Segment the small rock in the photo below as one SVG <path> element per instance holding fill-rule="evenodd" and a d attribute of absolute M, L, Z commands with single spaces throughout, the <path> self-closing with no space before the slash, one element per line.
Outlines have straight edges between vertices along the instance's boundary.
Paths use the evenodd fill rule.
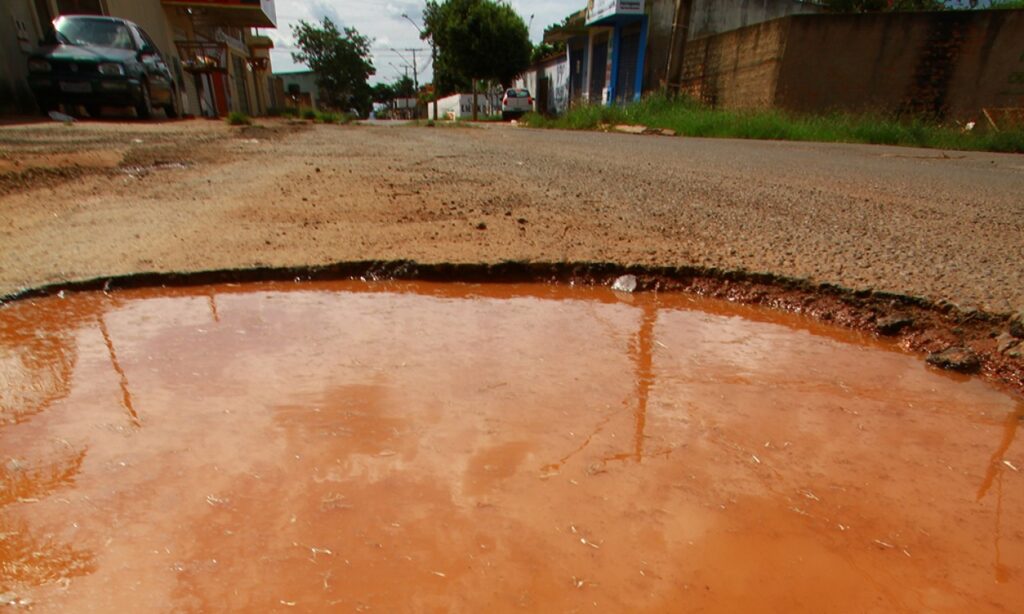
<path fill-rule="evenodd" d="M 1009 330 L 1010 334 L 1017 338 L 1024 339 L 1024 310 L 1011 317 Z"/>
<path fill-rule="evenodd" d="M 663 136 L 667 136 L 674 137 L 678 135 L 677 131 L 676 131 L 672 129 L 666 129 L 661 129 L 659 133 Z"/>
<path fill-rule="evenodd" d="M 623 275 L 616 279 L 612 286 L 612 290 L 622 292 L 632 293 L 637 289 L 637 278 L 633 275 Z"/>
<path fill-rule="evenodd" d="M 981 360 L 973 351 L 965 347 L 950 347 L 943 351 L 929 355 L 926 360 L 928 364 L 943 369 L 968 374 L 973 374 L 978 372 L 981 367 Z"/>
<path fill-rule="evenodd" d="M 913 317 L 903 314 L 896 314 L 880 318 L 876 321 L 875 326 L 877 332 L 882 335 L 891 336 L 899 334 L 901 331 L 914 323 Z"/>
<path fill-rule="evenodd" d="M 485 230 L 488 228 L 487 227 L 486 223 L 482 222 L 480 222 L 476 227 L 477 230 Z"/>
<path fill-rule="evenodd" d="M 1005 354 L 1020 344 L 1020 340 L 1007 333 L 1004 333 L 996 337 L 997 351 L 1002 354 Z"/>

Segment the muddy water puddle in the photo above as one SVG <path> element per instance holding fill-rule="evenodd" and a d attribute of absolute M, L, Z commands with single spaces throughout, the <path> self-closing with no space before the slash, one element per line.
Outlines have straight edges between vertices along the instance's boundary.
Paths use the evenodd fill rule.
<path fill-rule="evenodd" d="M 1024 598 L 1024 451 L 1018 437 L 1024 406 L 1020 399 L 975 379 L 940 373 L 878 341 L 779 313 L 687 297 L 550 286 L 334 282 L 123 291 L 28 300 L 0 308 L 0 601 L 45 612 L 394 611 L 858 611 L 1020 611 Z"/>

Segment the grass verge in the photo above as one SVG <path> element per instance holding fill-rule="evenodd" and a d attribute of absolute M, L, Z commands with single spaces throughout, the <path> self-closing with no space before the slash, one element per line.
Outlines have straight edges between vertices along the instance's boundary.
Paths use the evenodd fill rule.
<path fill-rule="evenodd" d="M 562 117 L 549 118 L 534 114 L 525 115 L 522 122 L 530 127 L 593 130 L 616 124 L 637 124 L 656 129 L 671 129 L 684 136 L 777 140 L 880 144 L 922 147 L 941 149 L 1024 153 L 1024 129 L 993 131 L 965 131 L 958 126 L 933 123 L 918 119 L 900 120 L 879 116 L 846 114 L 812 115 L 798 115 L 776 110 L 728 110 L 711 108 L 689 99 L 669 99 L 663 96 L 651 96 L 639 102 L 625 106 L 590 105 L 574 107 Z"/>

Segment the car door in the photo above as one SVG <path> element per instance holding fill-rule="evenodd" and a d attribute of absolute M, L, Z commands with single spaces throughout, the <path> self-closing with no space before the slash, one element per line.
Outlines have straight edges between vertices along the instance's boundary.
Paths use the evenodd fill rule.
<path fill-rule="evenodd" d="M 136 27 L 134 29 L 139 40 L 140 59 L 150 83 L 151 94 L 154 104 L 165 104 L 170 102 L 174 89 L 174 81 L 170 70 L 156 45 L 143 29 Z"/>

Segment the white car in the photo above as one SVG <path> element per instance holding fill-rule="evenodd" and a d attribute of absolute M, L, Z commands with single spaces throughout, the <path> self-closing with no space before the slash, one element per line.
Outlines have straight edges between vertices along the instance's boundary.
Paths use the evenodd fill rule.
<path fill-rule="evenodd" d="M 520 117 L 526 113 L 533 111 L 533 99 L 528 89 L 513 89 L 506 90 L 502 100 L 502 119 L 507 120 Z"/>

